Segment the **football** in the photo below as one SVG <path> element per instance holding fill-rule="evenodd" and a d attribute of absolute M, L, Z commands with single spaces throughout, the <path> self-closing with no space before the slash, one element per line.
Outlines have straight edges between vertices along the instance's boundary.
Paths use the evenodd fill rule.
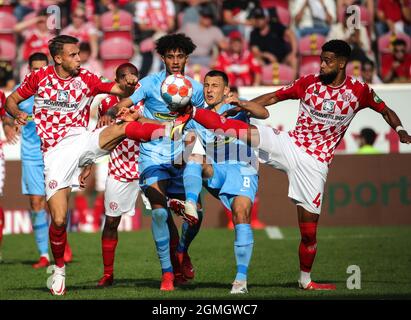
<path fill-rule="evenodd" d="M 174 112 L 180 110 L 188 105 L 191 99 L 193 91 L 192 84 L 187 78 L 180 74 L 173 74 L 166 77 L 161 86 L 161 95 L 163 99 L 167 104 L 170 110 Z"/>

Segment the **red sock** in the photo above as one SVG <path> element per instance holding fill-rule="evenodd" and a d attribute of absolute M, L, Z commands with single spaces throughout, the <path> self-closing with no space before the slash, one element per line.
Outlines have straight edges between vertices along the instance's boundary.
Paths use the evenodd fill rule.
<path fill-rule="evenodd" d="M 49 234 L 50 244 L 54 259 L 57 267 L 63 267 L 65 263 L 64 262 L 64 255 L 67 239 L 66 226 L 58 228 L 52 223 L 51 222 L 49 229 Z"/>
<path fill-rule="evenodd" d="M 215 130 L 223 130 L 227 136 L 230 136 L 239 138 L 247 136 L 247 130 L 250 126 L 246 123 L 242 121 L 233 119 L 227 119 L 215 112 L 210 111 L 205 109 L 197 108 L 194 114 L 193 119 L 208 129 Z"/>
<path fill-rule="evenodd" d="M 79 219 L 79 223 L 84 225 L 85 224 L 87 223 L 87 213 L 88 205 L 87 198 L 82 194 L 77 194 L 75 198 L 75 205 L 74 203 L 75 208 L 78 212 Z"/>
<path fill-rule="evenodd" d="M 118 241 L 118 239 L 116 239 L 102 238 L 102 252 L 104 268 L 104 274 L 113 275 L 114 265 L 115 252 Z"/>
<path fill-rule="evenodd" d="M 0 207 L 0 244 L 1 246 L 3 236 L 4 220 L 4 211 L 2 207 Z"/>
<path fill-rule="evenodd" d="M 165 136 L 165 126 L 157 124 L 149 123 L 141 123 L 137 121 L 133 121 L 128 124 L 125 129 L 125 134 L 127 138 L 138 141 L 149 141 L 157 139 Z"/>
<path fill-rule="evenodd" d="M 301 238 L 299 249 L 300 270 L 306 272 L 310 272 L 314 261 L 317 249 L 316 232 L 317 226 L 317 222 L 307 222 L 303 223 L 299 223 Z"/>
<path fill-rule="evenodd" d="M 103 215 L 104 211 L 104 195 L 102 194 L 100 195 L 98 195 L 95 200 L 93 214 L 93 221 L 94 227 L 97 231 L 100 227 L 101 217 Z"/>

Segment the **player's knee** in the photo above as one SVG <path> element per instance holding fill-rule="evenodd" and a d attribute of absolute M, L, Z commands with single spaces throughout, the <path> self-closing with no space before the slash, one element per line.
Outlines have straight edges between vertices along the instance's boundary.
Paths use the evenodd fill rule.
<path fill-rule="evenodd" d="M 53 218 L 53 224 L 58 228 L 62 228 L 66 226 L 67 222 L 65 217 L 57 217 Z"/>
<path fill-rule="evenodd" d="M 316 243 L 316 229 L 310 228 L 311 229 L 306 229 L 300 228 L 301 236 L 301 240 L 303 243 L 308 245 Z"/>
<path fill-rule="evenodd" d="M 116 232 L 118 228 L 118 226 L 120 222 L 121 216 L 119 217 L 112 217 L 106 216 L 104 228 L 107 231 L 112 232 Z"/>
<path fill-rule="evenodd" d="M 166 223 L 168 217 L 168 213 L 166 209 L 160 208 L 161 209 L 156 209 L 152 210 L 152 216 L 153 222 L 158 223 Z"/>
<path fill-rule="evenodd" d="M 245 246 L 241 246 L 237 245 L 235 250 L 237 258 L 245 257 L 247 253 L 246 247 Z"/>
<path fill-rule="evenodd" d="M 40 211 L 44 209 L 44 202 L 43 198 L 39 197 L 34 197 L 30 198 L 30 206 L 32 210 L 36 212 Z"/>

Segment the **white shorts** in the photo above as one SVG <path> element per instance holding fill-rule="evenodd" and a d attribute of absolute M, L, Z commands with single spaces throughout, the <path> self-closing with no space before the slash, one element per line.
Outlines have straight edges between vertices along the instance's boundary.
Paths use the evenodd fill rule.
<path fill-rule="evenodd" d="M 302 207 L 311 213 L 320 214 L 324 189 L 328 171 L 328 166 L 309 155 L 298 147 L 292 140 L 288 132 L 284 132 L 265 126 L 256 125 L 259 131 L 260 143 L 259 148 L 259 157 L 261 161 L 278 169 L 287 173 L 289 181 L 289 186 L 288 195 L 296 204 Z"/>
<path fill-rule="evenodd" d="M 101 128 L 94 131 L 82 131 L 78 134 L 66 137 L 55 146 L 44 154 L 44 166 L 46 197 L 47 201 L 59 190 L 67 187 L 74 188 L 79 186 L 78 178 L 81 171 L 82 167 L 93 163 L 96 159 L 109 153 L 109 151 L 99 148 L 99 134 L 105 128 Z"/>
<path fill-rule="evenodd" d="M 135 207 L 138 196 L 140 193 L 139 181 L 138 179 L 131 182 L 123 182 L 116 179 L 112 176 L 110 174 L 107 178 L 104 197 L 105 213 L 107 216 L 116 217 L 126 214 L 132 216 L 135 214 Z M 147 207 L 147 200 L 142 192 L 143 201 Z"/>
<path fill-rule="evenodd" d="M 95 188 L 97 192 L 101 192 L 105 191 L 106 179 L 107 181 L 108 173 L 108 167 L 110 158 L 108 154 L 107 156 L 102 157 L 96 161 L 95 182 Z"/>
<path fill-rule="evenodd" d="M 3 154 L 0 154 L 0 196 L 4 195 L 3 194 L 4 185 L 5 179 L 5 161 L 4 156 Z M 0 152 L 1 153 L 1 150 Z"/>

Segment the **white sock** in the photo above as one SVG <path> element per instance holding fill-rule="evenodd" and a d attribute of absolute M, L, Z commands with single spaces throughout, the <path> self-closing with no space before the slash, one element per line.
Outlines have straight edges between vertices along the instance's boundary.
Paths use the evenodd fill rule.
<path fill-rule="evenodd" d="M 300 271 L 300 277 L 299 281 L 305 288 L 311 281 L 310 272 L 308 272 Z"/>

